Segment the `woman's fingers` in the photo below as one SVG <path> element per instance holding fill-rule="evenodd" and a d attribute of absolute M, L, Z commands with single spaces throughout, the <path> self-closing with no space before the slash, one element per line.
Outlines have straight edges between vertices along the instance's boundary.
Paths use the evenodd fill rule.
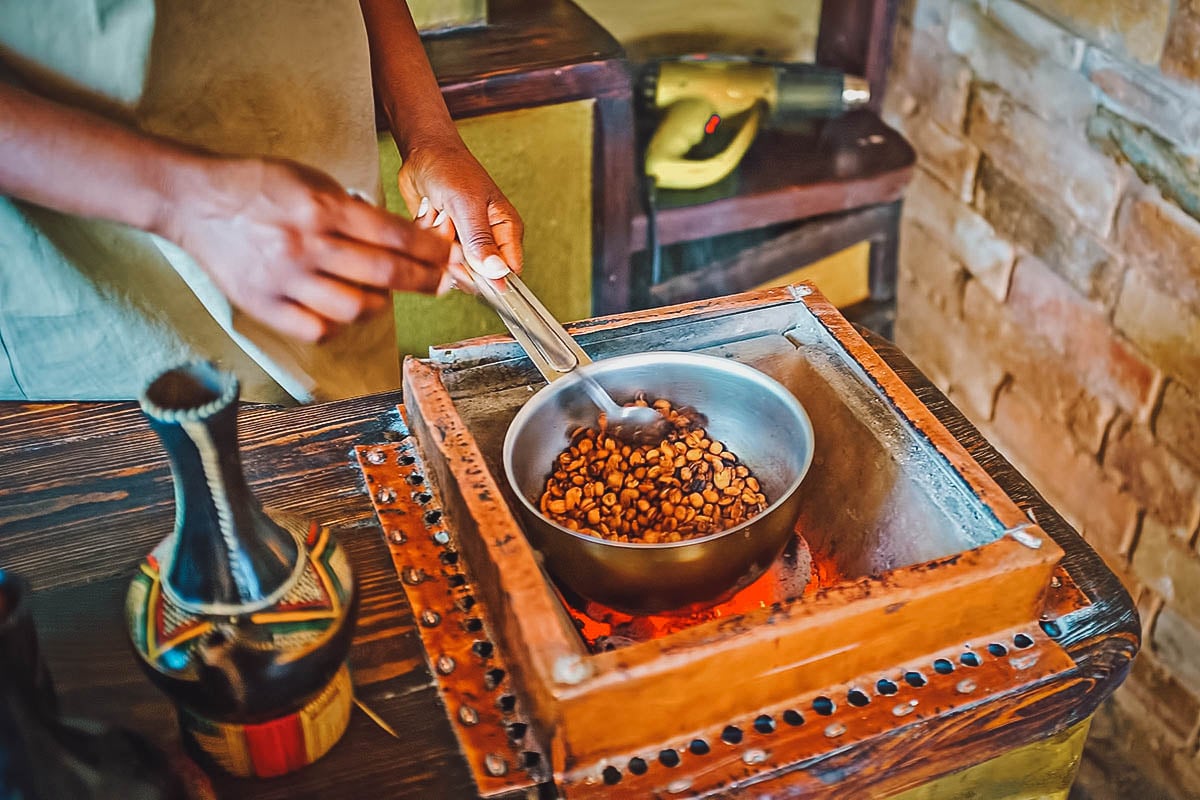
<path fill-rule="evenodd" d="M 488 218 L 493 236 L 507 265 L 514 271 L 519 273 L 523 268 L 523 245 L 524 223 L 515 208 L 507 200 L 489 203 Z"/>
<path fill-rule="evenodd" d="M 473 295 L 478 293 L 474 283 L 474 279 L 469 267 L 465 264 L 460 243 L 455 242 L 452 247 L 450 263 L 437 292 L 438 296 L 445 294 L 454 289 Z"/>
<path fill-rule="evenodd" d="M 319 342 L 334 332 L 335 326 L 320 315 L 286 298 L 278 298 L 266 303 L 262 309 L 246 309 L 247 313 L 285 335 L 295 339 L 307 342 Z"/>
<path fill-rule="evenodd" d="M 423 292 L 433 292 L 445 271 L 445 263 L 435 266 L 387 249 L 365 245 L 359 242 L 335 237 L 325 237 L 322 246 L 322 252 L 317 260 L 322 272 L 347 282 L 375 288 Z"/>
<path fill-rule="evenodd" d="M 478 294 L 474 284 L 474 279 L 469 268 L 463 263 L 458 263 L 451 266 L 448 271 L 458 288 L 463 291 L 470 294 Z"/>
<path fill-rule="evenodd" d="M 399 216 L 365 202 L 348 197 L 335 217 L 334 230 L 345 238 L 392 250 L 440 269 L 446 264 L 449 254 L 449 244 L 442 238 Z"/>
<path fill-rule="evenodd" d="M 447 209 L 457 230 L 459 240 L 462 245 L 466 261 L 472 269 L 489 278 L 500 278 L 509 271 L 494 237 L 488 217 L 488 211 L 470 197 L 462 196 L 451 201 L 451 206 Z"/>
<path fill-rule="evenodd" d="M 513 272 L 520 273 L 523 268 L 523 254 L 519 240 L 515 242 L 502 240 L 498 235 L 497 242 L 503 258 L 506 264 L 509 265 Z"/>
<path fill-rule="evenodd" d="M 319 274 L 311 273 L 295 280 L 285 289 L 286 297 L 308 310 L 327 320 L 337 323 L 347 323 L 355 321 L 382 309 L 388 299 L 385 293 L 373 291 Z"/>

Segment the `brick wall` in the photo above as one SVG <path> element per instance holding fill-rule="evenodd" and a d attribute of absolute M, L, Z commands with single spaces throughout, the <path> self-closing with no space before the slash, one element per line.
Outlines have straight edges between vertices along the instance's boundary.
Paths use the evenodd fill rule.
<path fill-rule="evenodd" d="M 1136 597 L 1145 628 L 1144 646 L 1129 680 L 1097 716 L 1078 786 L 1093 797 L 1200 797 L 1200 370 L 1200 0 L 901 0 L 885 118 L 909 137 L 919 154 L 919 170 L 906 198 L 896 339 L 900 345 L 1106 559 Z"/>

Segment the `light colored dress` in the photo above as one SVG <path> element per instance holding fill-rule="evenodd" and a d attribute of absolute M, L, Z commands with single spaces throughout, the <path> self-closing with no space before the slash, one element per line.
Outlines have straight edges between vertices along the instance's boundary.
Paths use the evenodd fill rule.
<path fill-rule="evenodd" d="M 379 202 L 380 176 L 367 38 L 357 0 L 0 0 L 0 65 L 5 77 L 48 97 L 105 114 L 145 131 L 221 153 L 286 157 L 326 171 L 346 187 Z M 0 399 L 115 399 L 136 397 L 154 374 L 179 362 L 202 356 L 240 375 L 245 400 L 286 403 L 352 396 L 398 387 L 399 365 L 392 318 L 387 314 L 356 325 L 321 345 L 298 344 L 236 313 L 190 256 L 159 237 L 108 222 L 80 219 L 0 196 Z"/>

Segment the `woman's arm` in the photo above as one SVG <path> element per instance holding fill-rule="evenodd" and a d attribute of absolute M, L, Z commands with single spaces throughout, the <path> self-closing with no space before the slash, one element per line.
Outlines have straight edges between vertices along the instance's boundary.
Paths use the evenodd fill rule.
<path fill-rule="evenodd" d="M 159 139 L 142 136 L 102 117 L 45 100 L 40 97 L 0 81 L 0 193 L 80 216 L 102 218 L 161 234 L 174 198 L 185 185 L 198 180 L 203 157 Z"/>
<path fill-rule="evenodd" d="M 369 37 L 374 87 L 404 161 L 398 179 L 400 192 L 415 214 L 426 198 L 433 213 L 422 215 L 422 223 L 429 226 L 442 210 L 452 225 L 445 227 L 450 236 L 456 231 L 469 266 L 488 277 L 501 277 L 509 268 L 520 271 L 523 260 L 522 242 L 523 225 L 519 214 L 462 142 L 447 110 L 407 5 L 399 0 L 360 0 Z"/>
<path fill-rule="evenodd" d="M 216 156 L 134 131 L 98 115 L 74 109 L 0 82 L 0 193 L 72 214 L 109 220 L 156 233 L 179 244 L 199 262 L 226 296 L 244 312 L 292 337 L 317 341 L 343 324 L 387 306 L 386 288 L 434 292 L 442 280 L 449 256 L 448 243 L 410 223 L 348 195 L 334 179 L 289 161 Z"/>

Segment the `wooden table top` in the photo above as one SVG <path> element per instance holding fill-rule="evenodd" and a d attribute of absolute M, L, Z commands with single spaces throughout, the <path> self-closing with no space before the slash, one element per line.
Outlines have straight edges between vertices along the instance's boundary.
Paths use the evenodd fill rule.
<path fill-rule="evenodd" d="M 178 735 L 172 706 L 141 673 L 126 639 L 122 615 L 124 592 L 140 557 L 172 529 L 173 497 L 166 455 L 133 402 L 106 403 L 0 404 L 0 567 L 24 575 L 34 586 L 33 616 L 66 713 L 127 725 L 166 747 L 176 746 Z M 292 409 L 244 405 L 240 418 L 242 455 L 250 482 L 265 505 L 316 517 L 336 527 L 355 567 L 362 593 L 360 620 L 351 657 L 357 696 L 400 733 L 397 741 L 356 710 L 346 735 L 322 761 L 291 775 L 261 782 L 213 776 L 220 797 L 291 799 L 310 797 L 468 798 L 475 793 L 428 670 L 412 618 L 352 454 L 353 446 L 396 439 L 398 392 Z M 870 340 L 900 376 L 1022 508 L 1034 510 L 1041 525 L 1066 551 L 1063 567 L 1094 603 L 1071 617 L 1059 641 L 1077 663 L 1080 679 L 1037 698 L 1006 697 L 1011 706 L 1029 704 L 989 735 L 957 736 L 930 740 L 942 754 L 953 746 L 976 762 L 1085 719 L 1123 680 L 1139 642 L 1139 622 L 1129 595 L 1099 558 L 898 351 L 877 338 Z M 892 738 L 855 745 L 801 771 L 851 775 L 894 759 L 904 743 Z M 921 771 L 931 778 L 939 772 L 934 761 Z M 995 702 L 987 702 L 978 714 L 996 713 Z"/>

